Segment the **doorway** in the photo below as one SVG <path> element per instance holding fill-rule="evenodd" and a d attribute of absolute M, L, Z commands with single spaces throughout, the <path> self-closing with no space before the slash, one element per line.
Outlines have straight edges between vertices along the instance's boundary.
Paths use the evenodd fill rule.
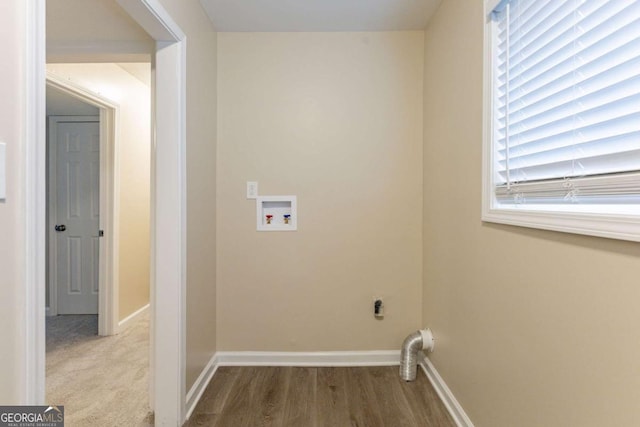
<path fill-rule="evenodd" d="M 186 36 L 165 9 L 157 1 L 141 0 L 116 0 L 123 8 L 155 41 L 154 127 L 155 143 L 152 165 L 152 294 L 151 373 L 150 377 L 151 409 L 155 411 L 155 425 L 181 425 L 185 417 L 185 326 L 186 238 L 185 120 L 186 110 Z M 26 341 L 24 371 L 25 401 L 44 405 L 44 338 L 45 294 L 43 286 L 46 266 L 45 245 L 41 238 L 45 228 L 45 129 L 43 116 L 45 92 L 45 2 L 38 0 L 26 0 L 27 31 L 26 74 L 32 77 L 28 79 L 25 127 L 27 131 L 24 167 L 27 184 L 25 192 L 26 232 L 25 252 L 29 254 L 25 268 L 25 283 Z"/>
<path fill-rule="evenodd" d="M 98 181 L 98 192 L 92 195 L 98 199 L 85 199 L 84 210 L 93 210 L 93 216 L 98 216 L 98 227 L 93 226 L 94 236 L 86 249 L 94 251 L 93 263 L 85 267 L 85 276 L 89 275 L 86 269 L 91 271 L 89 280 L 98 291 L 93 293 L 93 303 L 97 298 L 98 334 L 104 336 L 116 334 L 118 329 L 118 237 L 119 230 L 116 211 L 118 192 L 116 172 L 118 168 L 117 156 L 118 148 L 117 128 L 120 106 L 112 101 L 96 93 L 73 81 L 68 74 L 65 78 L 49 71 L 46 75 L 47 95 L 61 98 L 58 112 L 62 113 L 83 112 L 98 115 L 89 121 L 97 121 L 99 126 L 97 145 L 99 161 L 89 173 L 93 179 Z M 72 266 L 68 265 L 58 272 L 59 262 L 57 255 L 59 241 L 71 237 L 65 223 L 57 216 L 57 181 L 65 177 L 58 176 L 56 163 L 57 151 L 48 150 L 47 209 L 47 289 L 46 302 L 48 315 L 60 314 L 58 308 L 58 295 L 73 292 L 71 284 L 64 276 L 71 276 Z M 70 119 L 66 113 L 64 118 L 48 120 L 48 134 L 54 138 L 49 145 L 58 147 L 57 140 L 57 124 L 60 120 L 64 123 Z M 76 263 L 76 270 L 83 267 L 81 263 Z M 61 213 L 64 218 L 64 208 L 69 206 L 61 206 Z M 67 310 L 72 313 L 81 311 L 79 309 Z M 57 286 L 61 274 L 63 283 Z M 75 118 L 80 121 L 87 118 Z M 74 245 L 81 243 L 76 240 Z M 85 287 L 91 286 L 85 282 Z"/>
<path fill-rule="evenodd" d="M 150 110 L 150 63 L 137 63 L 47 64 L 47 93 L 49 188 L 49 217 L 47 233 L 49 237 L 49 315 L 46 324 L 46 400 L 65 406 L 68 421 L 79 425 L 92 424 L 97 403 L 124 409 L 118 417 L 119 423 L 130 425 L 149 425 L 148 385 L 149 371 L 149 237 L 151 135 Z M 97 337 L 98 317 L 103 325 L 104 305 L 98 312 L 98 295 L 104 292 L 115 296 L 114 301 L 106 307 L 116 321 L 104 337 Z M 99 111 L 111 112 L 117 132 L 101 132 Z M 112 224 L 102 221 L 103 217 L 113 219 Z M 107 258 L 114 260 L 104 268 Z M 99 188 L 106 188 L 103 198 Z M 105 280 L 106 269 L 110 280 Z M 112 252 L 106 247 L 118 248 Z M 105 96 L 93 92 L 100 90 Z M 108 93 L 103 87 L 112 88 Z"/>

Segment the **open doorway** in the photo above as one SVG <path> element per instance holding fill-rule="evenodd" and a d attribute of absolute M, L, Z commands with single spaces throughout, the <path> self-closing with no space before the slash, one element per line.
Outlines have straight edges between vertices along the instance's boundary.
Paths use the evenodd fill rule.
<path fill-rule="evenodd" d="M 186 203 L 186 164 L 185 160 L 186 140 L 186 35 L 159 2 L 144 0 L 116 0 L 128 16 L 134 20 L 151 37 L 154 66 L 153 79 L 153 114 L 154 146 L 152 158 L 151 279 L 151 343 L 149 388 L 151 409 L 155 412 L 155 425 L 181 425 L 185 418 L 185 373 Z M 38 0 L 25 0 L 27 43 L 25 55 L 25 71 L 28 76 L 25 112 L 25 145 L 24 166 L 26 185 L 24 205 L 26 230 L 25 251 L 26 255 L 24 299 L 26 316 L 25 329 L 25 362 L 22 376 L 25 387 L 25 401 L 37 404 L 45 404 L 45 304 L 46 246 L 43 237 L 46 227 L 46 181 L 45 88 L 46 70 L 45 65 L 46 37 L 44 33 L 46 13 L 46 2 Z M 131 47 L 127 43 L 116 46 L 93 39 L 87 44 L 70 44 L 59 46 L 65 55 L 102 52 L 121 53 Z M 77 2 L 77 4 L 94 4 L 94 2 Z M 111 1 L 102 3 L 111 5 Z"/>
<path fill-rule="evenodd" d="M 47 65 L 47 77 L 48 239 L 48 285 L 46 339 L 46 400 L 66 406 L 67 420 L 79 425 L 94 424 L 93 418 L 100 405 L 108 404 L 122 408 L 121 423 L 143 425 L 149 417 L 149 367 L 150 217 L 151 99 L 149 63 L 101 63 L 65 64 Z"/>
<path fill-rule="evenodd" d="M 56 63 L 47 65 L 47 95 L 53 95 L 52 102 L 63 98 L 63 117 L 54 117 L 48 113 L 49 205 L 48 238 L 49 269 L 47 306 L 50 315 L 59 314 L 57 298 L 64 298 L 68 293 L 79 296 L 79 289 L 74 286 L 72 273 L 83 271 L 85 282 L 98 283 L 98 295 L 99 334 L 105 336 L 114 334 L 150 306 L 151 175 L 151 63 Z M 70 127 L 91 126 L 68 123 L 72 121 L 96 122 L 82 117 L 73 117 L 71 106 L 81 104 L 99 113 L 99 138 L 86 142 L 87 146 L 74 148 L 79 142 L 56 144 L 59 139 L 69 138 L 66 134 L 56 135 Z M 91 234 L 84 243 L 77 239 L 72 239 L 74 230 L 68 228 L 66 223 L 75 220 L 82 214 L 91 216 Z M 56 256 L 59 245 L 64 253 L 67 239 L 77 246 L 84 244 L 84 249 L 71 252 L 81 252 L 82 258 L 91 259 L 95 252 L 98 256 L 85 266 L 63 254 L 60 261 Z M 90 151 L 93 146 L 95 158 L 92 165 L 79 163 L 78 151 L 74 152 L 73 167 L 64 164 L 68 149 Z M 64 198 L 66 185 L 74 185 L 74 180 L 83 174 L 82 185 L 73 186 L 73 197 L 65 200 L 62 206 L 57 206 L 56 190 Z M 62 314 L 91 313 L 86 309 L 68 308 Z M 91 183 L 95 188 L 86 201 L 82 196 Z M 74 138 L 83 135 L 74 130 Z M 76 175 L 63 176 L 72 170 Z"/>

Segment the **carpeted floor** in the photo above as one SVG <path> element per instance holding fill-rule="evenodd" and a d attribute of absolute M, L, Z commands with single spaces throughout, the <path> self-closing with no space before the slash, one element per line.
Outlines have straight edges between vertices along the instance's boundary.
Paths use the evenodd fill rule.
<path fill-rule="evenodd" d="M 123 426 L 139 427 L 154 426 L 148 403 L 149 337 L 149 326 L 148 313 L 141 316 L 125 330 L 116 336 L 104 337 L 97 336 L 97 315 L 72 315 L 48 317 L 46 328 L 46 404 L 65 405 L 65 427 L 102 426 L 106 427 Z"/>

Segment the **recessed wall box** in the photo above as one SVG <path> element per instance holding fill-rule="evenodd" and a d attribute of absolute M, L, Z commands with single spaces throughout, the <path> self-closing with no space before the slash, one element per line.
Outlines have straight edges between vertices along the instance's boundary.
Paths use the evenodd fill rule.
<path fill-rule="evenodd" d="M 296 196 L 258 196 L 256 199 L 257 231 L 297 231 L 297 203 Z"/>

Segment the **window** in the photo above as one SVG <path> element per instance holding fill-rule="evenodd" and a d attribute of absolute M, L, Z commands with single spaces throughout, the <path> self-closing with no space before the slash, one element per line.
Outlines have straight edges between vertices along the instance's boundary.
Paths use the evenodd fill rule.
<path fill-rule="evenodd" d="M 640 241 L 640 0 L 486 0 L 487 19 L 485 35 L 485 148 L 483 220 L 563 231 Z"/>

